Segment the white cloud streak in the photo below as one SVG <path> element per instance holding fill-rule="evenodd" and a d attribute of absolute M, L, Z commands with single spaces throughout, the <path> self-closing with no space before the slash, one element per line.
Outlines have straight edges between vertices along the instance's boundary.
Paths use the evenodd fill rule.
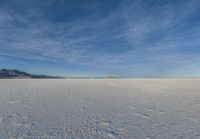
<path fill-rule="evenodd" d="M 126 73 L 134 76 L 135 74 L 156 75 L 156 71 L 164 75 L 168 75 L 181 67 L 186 70 L 187 66 L 195 67 L 195 63 L 199 60 L 199 54 L 183 54 L 181 50 L 189 47 L 193 48 L 197 47 L 196 44 L 200 44 L 198 37 L 200 35 L 198 26 L 192 27 L 184 27 L 190 17 L 198 8 L 197 1 L 190 1 L 186 3 L 167 4 L 155 7 L 148 7 L 149 5 L 143 1 L 140 1 L 127 3 L 123 2 L 107 16 L 96 19 L 93 15 L 89 16 L 87 20 L 78 19 L 71 22 L 53 22 L 41 15 L 42 11 L 29 10 L 28 14 L 21 15 L 5 9 L 0 10 L 0 45 L 0 55 L 5 55 L 19 58 L 68 63 L 75 63 L 75 64 L 87 66 L 105 71 L 111 71 L 117 74 Z M 108 48 L 113 46 L 114 49 L 122 49 L 122 52 L 113 52 Z"/>

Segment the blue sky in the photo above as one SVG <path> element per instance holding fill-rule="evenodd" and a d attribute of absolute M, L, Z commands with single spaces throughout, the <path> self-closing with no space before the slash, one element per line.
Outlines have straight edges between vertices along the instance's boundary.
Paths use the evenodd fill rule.
<path fill-rule="evenodd" d="M 44 74 L 66 76 L 112 76 L 135 77 L 195 77 L 200 76 L 200 4 L 200 0 L 105 0 L 0 0 L 0 68 L 15 68 L 38 74 Z"/>

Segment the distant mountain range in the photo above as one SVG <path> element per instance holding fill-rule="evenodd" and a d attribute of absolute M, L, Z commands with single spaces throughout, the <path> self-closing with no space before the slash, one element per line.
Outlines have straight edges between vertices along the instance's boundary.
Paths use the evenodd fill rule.
<path fill-rule="evenodd" d="M 31 74 L 15 69 L 0 69 L 0 76 L 1 80 L 3 78 L 12 78 L 10 79 L 15 78 L 19 78 L 19 79 L 23 78 L 21 79 L 25 78 L 29 78 L 40 79 L 55 78 L 64 78 L 62 77 L 51 76 L 43 75 L 37 75 Z"/>

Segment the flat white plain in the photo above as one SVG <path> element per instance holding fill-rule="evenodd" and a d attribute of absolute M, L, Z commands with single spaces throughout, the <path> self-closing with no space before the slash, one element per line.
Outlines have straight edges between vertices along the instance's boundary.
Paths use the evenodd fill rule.
<path fill-rule="evenodd" d="M 200 139 L 200 79 L 50 79 L 39 80 L 27 79 L 16 79 L 14 80 L 0 80 L 0 138 L 3 139 L 104 139 L 167 139 Z"/>

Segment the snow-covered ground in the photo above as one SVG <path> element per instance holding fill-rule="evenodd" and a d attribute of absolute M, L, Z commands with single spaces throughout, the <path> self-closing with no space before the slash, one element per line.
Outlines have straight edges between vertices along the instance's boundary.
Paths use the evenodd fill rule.
<path fill-rule="evenodd" d="M 3 139 L 105 139 L 179 139 L 200 139 L 200 79 L 65 79 L 47 80 L 19 79 L 14 80 L 0 80 L 0 138 Z"/>

